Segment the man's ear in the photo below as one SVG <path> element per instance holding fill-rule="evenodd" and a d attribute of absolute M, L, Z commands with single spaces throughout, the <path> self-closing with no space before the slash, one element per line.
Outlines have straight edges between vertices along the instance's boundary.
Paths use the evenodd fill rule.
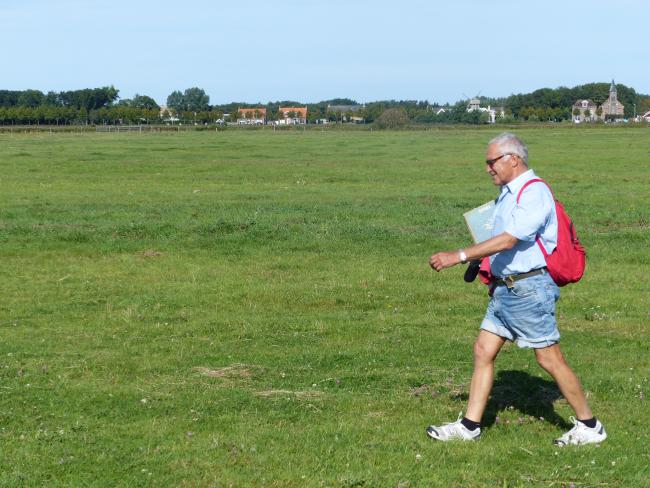
<path fill-rule="evenodd" d="M 514 169 L 515 168 L 519 166 L 522 162 L 518 155 L 514 154 L 510 156 L 511 165 Z"/>

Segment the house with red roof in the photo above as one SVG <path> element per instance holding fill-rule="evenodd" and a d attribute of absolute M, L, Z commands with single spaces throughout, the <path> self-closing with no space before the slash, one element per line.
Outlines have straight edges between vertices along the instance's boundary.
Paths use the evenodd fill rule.
<path fill-rule="evenodd" d="M 280 117 L 277 122 L 281 125 L 303 125 L 307 123 L 307 107 L 279 107 L 279 113 Z"/>
<path fill-rule="evenodd" d="M 238 114 L 237 123 L 241 125 L 262 125 L 266 124 L 267 111 L 266 108 L 258 107 L 260 108 L 238 108 Z"/>

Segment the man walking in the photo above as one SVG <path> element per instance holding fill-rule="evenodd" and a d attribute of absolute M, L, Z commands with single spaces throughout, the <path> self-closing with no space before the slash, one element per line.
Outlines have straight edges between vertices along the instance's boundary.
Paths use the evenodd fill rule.
<path fill-rule="evenodd" d="M 549 254 L 556 248 L 558 226 L 553 196 L 545 183 L 528 184 L 516 202 L 520 191 L 528 181 L 538 177 L 528 167 L 528 149 L 518 137 L 510 133 L 503 133 L 490 141 L 487 148 L 486 170 L 501 191 L 496 203 L 493 237 L 483 242 L 455 252 L 437 252 L 429 258 L 429 265 L 437 271 L 472 260 L 490 256 L 493 293 L 474 345 L 474 367 L 465 417 L 455 422 L 427 428 L 427 434 L 435 440 L 476 440 L 481 436 L 480 424 L 493 383 L 495 358 L 506 340 L 513 341 L 521 348 L 533 348 L 539 365 L 555 379 L 561 392 L 575 412 L 574 427 L 554 442 L 559 446 L 597 443 L 606 439 L 607 435 L 602 425 L 594 416 L 588 405 L 579 379 L 566 362 L 558 344 L 560 336 L 555 319 L 555 303 L 559 297 L 559 289 L 546 270 L 545 258 L 536 242 L 538 237 Z"/>

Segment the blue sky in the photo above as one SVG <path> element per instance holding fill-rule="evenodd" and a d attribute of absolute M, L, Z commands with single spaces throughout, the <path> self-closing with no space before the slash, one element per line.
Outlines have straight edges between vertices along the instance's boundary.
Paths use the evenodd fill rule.
<path fill-rule="evenodd" d="M 467 0 L 447 1 L 317 0 L 157 0 L 0 0 L 4 66 L 0 89 L 56 91 L 114 85 L 125 99 L 137 93 L 149 95 L 162 104 L 172 91 L 197 86 L 206 90 L 213 105 L 235 101 L 260 102 L 287 100 L 310 102 L 345 96 L 361 102 L 385 99 L 414 99 L 440 103 L 456 101 L 468 95 L 505 96 L 544 87 L 573 86 L 584 83 L 614 79 L 643 93 L 650 93 L 650 41 L 648 34 L 650 3 L 644 0 L 547 0 L 543 2 L 504 0 L 489 1 Z"/>

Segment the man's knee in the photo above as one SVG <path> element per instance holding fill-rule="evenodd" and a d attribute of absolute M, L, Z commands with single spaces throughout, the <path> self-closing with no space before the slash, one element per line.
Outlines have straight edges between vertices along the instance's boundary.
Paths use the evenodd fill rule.
<path fill-rule="evenodd" d="M 539 365 L 545 370 L 551 374 L 561 368 L 568 366 L 558 346 L 557 345 L 547 348 L 536 350 L 536 359 Z"/>
<path fill-rule="evenodd" d="M 537 356 L 536 354 L 536 359 L 540 367 L 546 371 L 550 373 L 554 368 L 555 362 L 547 356 L 543 356 L 538 354 Z"/>
<path fill-rule="evenodd" d="M 498 350 L 495 351 L 494 347 L 491 347 L 483 341 L 477 340 L 474 344 L 473 352 L 474 358 L 475 363 L 479 364 L 492 362 L 496 356 Z"/>

